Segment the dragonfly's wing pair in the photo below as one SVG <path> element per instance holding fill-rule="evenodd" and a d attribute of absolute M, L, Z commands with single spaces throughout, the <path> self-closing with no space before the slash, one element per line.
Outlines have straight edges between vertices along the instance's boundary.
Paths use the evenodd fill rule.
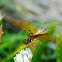
<path fill-rule="evenodd" d="M 35 27 L 35 25 L 28 21 L 24 20 L 19 21 L 15 20 L 10 20 L 10 22 L 21 30 L 26 33 L 30 35 L 33 34 L 33 39 L 37 39 L 43 41 L 44 40 L 53 41 L 54 39 L 54 38 L 51 34 L 42 32 L 37 34 L 35 33 L 39 30 Z M 34 36 L 34 34 L 35 34 L 35 35 Z"/>
<path fill-rule="evenodd" d="M 51 34 L 47 33 L 41 33 L 43 34 L 34 35 L 33 40 L 34 38 L 41 41 L 47 40 L 45 41 L 54 41 L 55 39 Z"/>
<path fill-rule="evenodd" d="M 30 22 L 25 20 L 19 20 L 21 21 L 13 20 L 14 19 L 10 20 L 10 22 L 21 30 L 26 33 L 30 35 L 31 34 L 35 34 L 37 32 L 37 28 L 34 26 L 35 25 Z"/>

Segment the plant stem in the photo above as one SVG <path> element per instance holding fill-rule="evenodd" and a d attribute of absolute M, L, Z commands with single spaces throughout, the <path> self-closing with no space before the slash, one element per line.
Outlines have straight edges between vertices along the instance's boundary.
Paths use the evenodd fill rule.
<path fill-rule="evenodd" d="M 62 34 L 61 36 L 58 32 L 57 34 L 57 43 L 56 41 L 57 46 L 56 51 L 57 49 L 57 57 L 56 58 L 57 62 L 62 62 L 62 49 L 61 51 L 62 47 Z"/>

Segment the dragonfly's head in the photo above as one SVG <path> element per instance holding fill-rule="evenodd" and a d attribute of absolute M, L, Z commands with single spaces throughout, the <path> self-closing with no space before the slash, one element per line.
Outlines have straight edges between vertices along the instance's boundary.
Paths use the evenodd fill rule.
<path fill-rule="evenodd" d="M 25 38 L 23 41 L 24 44 L 28 44 L 28 42 Z"/>

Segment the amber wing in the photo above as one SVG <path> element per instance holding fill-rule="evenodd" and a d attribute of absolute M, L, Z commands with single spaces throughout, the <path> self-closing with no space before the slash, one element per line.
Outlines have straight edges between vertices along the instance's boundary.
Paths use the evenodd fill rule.
<path fill-rule="evenodd" d="M 19 20 L 21 21 L 15 20 L 11 19 L 13 20 L 10 20 L 10 21 L 13 25 L 17 27 L 24 32 L 28 34 L 35 34 L 37 31 L 37 27 L 36 29 L 35 25 L 28 21 L 24 20 Z"/>
<path fill-rule="evenodd" d="M 20 23 L 23 27 L 27 29 L 31 34 L 36 34 L 36 33 L 38 30 L 33 23 L 30 22 L 25 20 L 21 20 Z"/>
<path fill-rule="evenodd" d="M 46 41 L 44 40 L 49 41 L 54 41 L 55 39 L 51 34 L 47 33 L 41 33 L 43 34 L 38 34 L 33 36 L 33 39 L 36 39 L 42 41 Z"/>

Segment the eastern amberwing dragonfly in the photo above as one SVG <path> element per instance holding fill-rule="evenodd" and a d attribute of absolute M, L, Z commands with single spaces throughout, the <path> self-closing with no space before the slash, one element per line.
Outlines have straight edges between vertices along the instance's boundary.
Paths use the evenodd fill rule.
<path fill-rule="evenodd" d="M 29 35 L 30 36 L 26 39 L 24 39 L 23 43 L 28 43 L 34 40 L 35 39 L 42 41 L 46 40 L 49 41 L 54 41 L 54 37 L 50 34 L 46 32 L 42 32 L 38 33 L 38 28 L 36 28 L 34 24 L 28 21 L 24 20 L 19 20 L 21 21 L 15 20 L 11 19 L 13 20 L 10 20 L 10 21 L 13 25 L 17 27 L 21 30 Z"/>

